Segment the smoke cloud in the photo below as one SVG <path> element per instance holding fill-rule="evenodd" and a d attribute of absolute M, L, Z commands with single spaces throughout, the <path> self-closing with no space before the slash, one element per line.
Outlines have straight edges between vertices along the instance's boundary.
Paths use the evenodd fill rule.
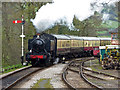
<path fill-rule="evenodd" d="M 53 27 L 55 23 L 66 22 L 66 25 L 70 27 L 72 24 L 72 20 L 73 22 L 74 15 L 81 21 L 82 21 L 86 19 L 95 13 L 93 12 L 96 11 L 100 12 L 103 7 L 102 8 L 102 3 L 107 3 L 112 4 L 117 1 L 119 0 L 53 0 L 53 3 L 49 4 L 49 3 L 41 7 L 38 11 L 37 13 L 36 11 L 36 15 L 34 19 L 31 19 L 31 20 L 37 31 L 37 33 L 39 33 L 46 30 L 47 29 Z M 91 4 L 95 5 L 93 6 L 95 7 L 91 7 Z"/>

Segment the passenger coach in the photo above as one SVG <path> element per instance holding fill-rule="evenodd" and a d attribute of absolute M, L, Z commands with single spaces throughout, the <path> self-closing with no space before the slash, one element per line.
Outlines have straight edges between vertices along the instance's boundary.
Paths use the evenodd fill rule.
<path fill-rule="evenodd" d="M 84 41 L 84 50 L 86 55 L 94 55 L 94 53 L 93 52 L 95 48 L 99 48 L 100 42 L 100 40 L 98 38 L 94 37 L 83 37 Z"/>
<path fill-rule="evenodd" d="M 71 41 L 69 37 L 65 35 L 56 35 L 52 34 L 56 39 L 56 50 L 55 48 L 56 52 L 56 57 L 63 58 L 64 56 L 68 56 L 69 53 L 70 55 L 70 51 Z"/>

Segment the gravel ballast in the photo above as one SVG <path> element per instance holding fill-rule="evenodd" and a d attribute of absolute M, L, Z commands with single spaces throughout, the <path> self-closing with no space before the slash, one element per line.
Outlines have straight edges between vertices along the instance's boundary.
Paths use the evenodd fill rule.
<path fill-rule="evenodd" d="M 16 85 L 18 86 L 14 88 L 29 88 L 33 87 L 35 83 L 37 83 L 38 80 L 43 79 L 50 79 L 50 84 L 51 84 L 53 88 L 67 88 L 67 87 L 62 80 L 61 75 L 62 77 L 62 72 L 64 71 L 62 71 L 66 64 L 57 64 L 53 66 L 42 71 L 38 72 L 32 76 L 30 78 L 20 85 Z"/>

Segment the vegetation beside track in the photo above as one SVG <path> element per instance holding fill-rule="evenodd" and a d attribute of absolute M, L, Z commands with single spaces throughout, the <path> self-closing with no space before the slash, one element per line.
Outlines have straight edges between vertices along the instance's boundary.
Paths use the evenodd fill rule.
<path fill-rule="evenodd" d="M 94 59 L 96 60 L 92 60 L 92 62 L 90 61 L 85 62 L 85 66 L 88 65 L 86 66 L 90 68 L 95 71 L 99 70 L 97 69 L 102 70 L 102 66 L 100 64 L 98 59 Z"/>
<path fill-rule="evenodd" d="M 99 65 L 99 60 L 92 60 L 91 67 L 90 65 L 90 61 L 85 62 L 85 65 L 88 69 L 89 68 L 94 71 L 101 72 L 102 72 L 109 75 L 113 75 L 112 71 L 113 72 L 117 71 L 113 69 L 109 70 L 103 70 L 102 66 L 101 65 L 100 63 Z M 87 65 L 88 66 L 86 66 L 86 65 Z M 115 74 L 115 76 L 116 76 L 116 75 Z"/>
<path fill-rule="evenodd" d="M 100 64 L 98 59 L 96 60 L 92 60 L 93 63 L 96 63 L 89 67 L 93 70 L 96 71 L 99 71 L 96 69 L 102 70 L 102 66 Z"/>
<path fill-rule="evenodd" d="M 22 65 L 23 64 L 18 64 L 16 65 L 15 65 L 4 67 L 0 70 L 1 73 L 0 74 L 2 74 L 10 72 L 15 70 L 18 69 L 25 67 L 27 67 Z"/>

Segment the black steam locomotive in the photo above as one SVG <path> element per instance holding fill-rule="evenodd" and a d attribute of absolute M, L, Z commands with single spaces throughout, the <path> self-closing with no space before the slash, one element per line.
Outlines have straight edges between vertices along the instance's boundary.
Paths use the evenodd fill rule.
<path fill-rule="evenodd" d="M 111 38 L 105 38 L 89 37 L 80 37 L 74 36 L 62 35 L 58 35 L 42 33 L 43 34 L 38 34 L 33 36 L 33 39 L 29 39 L 28 42 L 28 48 L 29 52 L 27 53 L 26 54 L 26 60 L 27 62 L 32 64 L 33 66 L 40 65 L 44 65 L 49 66 L 51 64 L 63 61 L 67 58 L 75 57 L 79 57 L 87 55 L 94 55 L 92 54 L 98 55 L 99 53 L 99 46 L 107 44 L 108 45 L 110 44 L 111 40 Z"/>
<path fill-rule="evenodd" d="M 26 61 L 27 61 L 33 65 L 34 66 L 38 65 L 42 64 L 41 65 L 45 64 L 46 66 L 49 65 L 49 64 L 54 62 L 55 54 L 56 53 L 55 50 L 55 44 L 54 46 L 55 42 L 55 37 L 51 36 L 53 35 L 45 34 L 40 34 L 42 35 L 38 34 L 36 35 L 35 36 L 34 34 L 33 39 L 29 39 L 28 42 L 28 49 L 29 51 L 26 55 Z"/>

